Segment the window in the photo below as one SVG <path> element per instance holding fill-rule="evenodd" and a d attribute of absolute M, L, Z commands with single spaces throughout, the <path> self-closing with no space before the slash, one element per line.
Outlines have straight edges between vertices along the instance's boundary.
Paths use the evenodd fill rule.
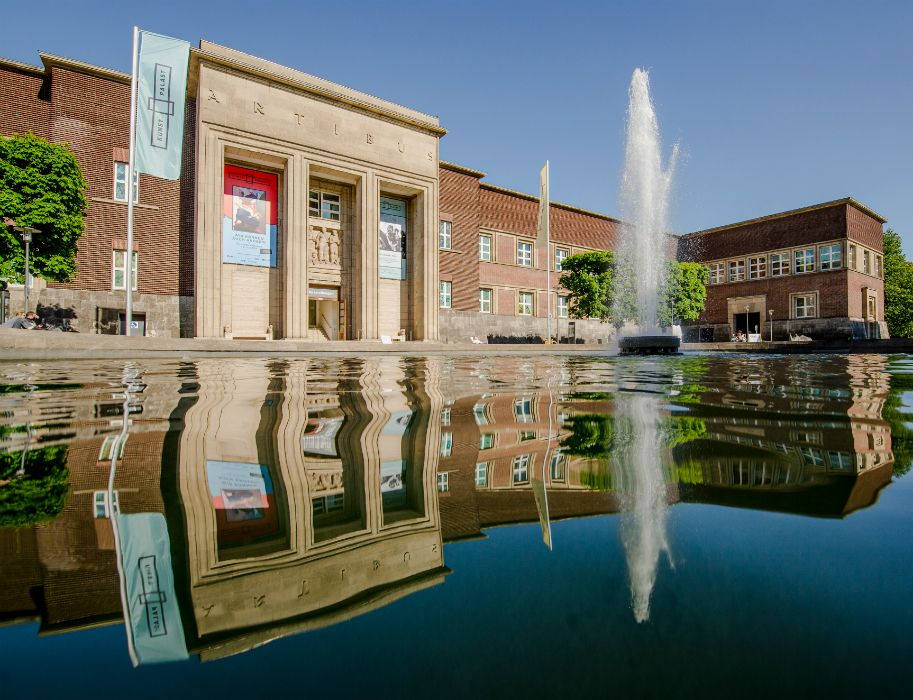
<path fill-rule="evenodd" d="M 113 250 L 113 264 L 112 289 L 119 290 L 125 289 L 126 261 L 125 250 Z M 131 265 L 132 289 L 137 291 L 138 267 L 137 251 L 133 251 Z"/>
<path fill-rule="evenodd" d="M 340 221 L 340 195 L 338 194 L 314 190 L 309 191 L 309 215 L 315 217 L 336 221 Z"/>
<path fill-rule="evenodd" d="M 479 304 L 481 313 L 492 313 L 492 290 L 490 289 L 483 288 L 479 290 Z"/>
<path fill-rule="evenodd" d="M 742 281 L 745 279 L 745 262 L 741 260 L 729 262 L 729 282 Z"/>
<path fill-rule="evenodd" d="M 528 482 L 528 471 L 530 456 L 528 455 L 518 455 L 514 457 L 512 465 L 512 480 L 514 484 L 523 483 Z"/>
<path fill-rule="evenodd" d="M 864 249 L 863 252 L 863 274 L 871 274 L 871 255 L 869 251 Z"/>
<path fill-rule="evenodd" d="M 114 162 L 114 199 L 118 201 L 127 202 L 126 188 L 127 176 L 129 168 L 128 163 L 118 162 Z M 138 202 L 138 173 L 134 171 L 133 184 L 133 199 L 134 203 Z"/>
<path fill-rule="evenodd" d="M 867 320 L 876 320 L 877 316 L 877 301 L 875 296 L 868 296 L 867 301 Z"/>
<path fill-rule="evenodd" d="M 883 279 L 883 257 L 876 254 L 874 258 L 875 260 L 875 276 Z"/>
<path fill-rule="evenodd" d="M 560 296 L 560 294 L 557 298 L 557 314 L 558 318 L 568 318 L 568 296 Z"/>
<path fill-rule="evenodd" d="M 518 240 L 517 245 L 517 265 L 531 267 L 532 265 L 532 244 L 528 242 Z"/>
<path fill-rule="evenodd" d="M 528 441 L 536 439 L 536 431 L 532 430 L 524 430 L 519 432 L 519 441 L 521 442 Z"/>
<path fill-rule="evenodd" d="M 533 293 L 529 292 L 519 292 L 518 297 L 518 311 L 519 315 L 533 315 Z"/>
<path fill-rule="evenodd" d="M 847 265 L 848 269 L 852 270 L 856 270 L 856 246 L 852 244 L 848 245 L 847 258 Z"/>
<path fill-rule="evenodd" d="M 793 317 L 797 319 L 806 318 L 814 318 L 817 314 L 817 293 L 811 293 L 807 294 L 797 294 L 792 297 L 793 313 Z"/>
<path fill-rule="evenodd" d="M 489 420 L 487 415 L 486 404 L 482 403 L 476 403 L 473 408 L 473 412 L 476 424 L 480 426 L 488 424 Z"/>
<path fill-rule="evenodd" d="M 118 460 L 122 460 L 126 441 L 126 436 L 123 442 L 120 441 L 120 434 L 115 435 L 110 435 L 106 436 L 100 449 L 97 462 L 110 462 L 115 456 L 114 451 L 115 445 L 119 445 L 116 456 Z"/>
<path fill-rule="evenodd" d="M 451 425 L 451 414 L 452 410 L 451 407 L 444 407 L 441 412 L 441 423 L 442 427 L 447 427 Z"/>
<path fill-rule="evenodd" d="M 824 466 L 824 458 L 822 452 L 816 448 L 806 447 L 800 447 L 799 452 L 803 457 L 805 462 L 817 466 Z"/>
<path fill-rule="evenodd" d="M 815 270 L 815 248 L 807 248 L 805 249 L 794 251 L 794 270 L 796 274 L 811 272 Z"/>
<path fill-rule="evenodd" d="M 109 508 L 108 495 L 108 491 L 95 491 L 93 500 L 94 510 L 94 517 L 98 519 L 109 518 L 112 514 L 119 514 L 119 499 L 117 490 L 112 493 L 113 499 L 113 508 Z"/>
<path fill-rule="evenodd" d="M 532 399 L 529 397 L 524 397 L 515 401 L 514 412 L 515 420 L 518 422 L 528 423 L 533 422 L 533 418 Z"/>
<path fill-rule="evenodd" d="M 766 277 L 767 271 L 767 261 L 766 256 L 761 256 L 757 257 L 751 257 L 748 259 L 749 265 L 749 279 L 761 279 Z"/>
<path fill-rule="evenodd" d="M 842 266 L 842 244 L 833 244 L 819 247 L 819 261 L 821 270 L 829 270 L 840 269 Z"/>
<path fill-rule="evenodd" d="M 831 468 L 841 470 L 852 470 L 852 459 L 849 453 L 841 451 L 828 451 L 828 456 Z"/>
<path fill-rule="evenodd" d="M 560 449 L 558 449 L 553 454 L 550 463 L 550 478 L 556 481 L 560 481 L 564 480 L 564 456 Z"/>
<path fill-rule="evenodd" d="M 709 265 L 710 275 L 709 284 L 720 284 L 725 282 L 724 275 L 724 263 L 713 263 Z"/>
<path fill-rule="evenodd" d="M 489 235 L 479 235 L 479 259 L 483 261 L 492 261 L 492 237 Z"/>
<path fill-rule="evenodd" d="M 441 442 L 440 457 L 447 457 L 451 456 L 452 450 L 452 443 L 453 439 L 452 432 L 447 431 L 441 433 Z"/>
<path fill-rule="evenodd" d="M 485 487 L 488 483 L 488 462 L 476 463 L 475 472 L 475 483 L 476 487 Z"/>
<path fill-rule="evenodd" d="M 568 256 L 568 251 L 564 249 L 556 249 L 555 256 L 555 270 L 560 272 L 564 261 Z"/>
<path fill-rule="evenodd" d="M 439 248 L 444 249 L 451 249 L 452 245 L 452 223 L 449 221 L 440 221 L 439 228 Z"/>
<path fill-rule="evenodd" d="M 448 281 L 440 281 L 440 308 L 451 308 L 452 296 L 452 283 Z"/>
<path fill-rule="evenodd" d="M 781 276 L 790 274 L 790 258 L 789 253 L 772 253 L 770 256 L 770 273 L 772 277 L 777 276 Z"/>
<path fill-rule="evenodd" d="M 492 449 L 494 446 L 494 437 L 495 437 L 493 433 L 482 433 L 480 436 L 480 450 Z"/>
<path fill-rule="evenodd" d="M 445 493 L 449 492 L 449 472 L 442 472 L 437 474 L 437 491 L 441 493 Z"/>

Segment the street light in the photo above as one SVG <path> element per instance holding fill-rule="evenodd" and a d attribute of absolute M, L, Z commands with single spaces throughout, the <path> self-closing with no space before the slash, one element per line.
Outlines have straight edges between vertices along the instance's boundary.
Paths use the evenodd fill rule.
<path fill-rule="evenodd" d="M 768 311 L 769 316 L 770 322 L 769 320 L 770 330 L 770 342 L 773 342 L 773 330 L 772 319 L 774 312 L 772 309 Z"/>
<path fill-rule="evenodd" d="M 25 245 L 25 266 L 24 289 L 24 312 L 29 312 L 29 260 L 30 244 L 33 234 L 40 233 L 40 229 L 26 226 L 19 226 L 15 220 L 5 218 L 4 223 L 20 235 Z"/>

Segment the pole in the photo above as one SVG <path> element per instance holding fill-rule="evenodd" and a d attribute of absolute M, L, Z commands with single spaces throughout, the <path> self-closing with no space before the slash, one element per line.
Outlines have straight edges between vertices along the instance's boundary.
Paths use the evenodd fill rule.
<path fill-rule="evenodd" d="M 29 288 L 30 284 L 29 273 L 29 268 L 30 234 L 25 235 L 25 266 L 24 291 L 24 313 L 29 312 Z"/>
<path fill-rule="evenodd" d="M 547 270 L 547 288 L 546 292 L 547 308 L 547 339 L 550 344 L 552 337 L 552 331 L 551 296 L 551 285 L 550 281 L 551 277 L 550 272 L 553 265 L 553 261 L 550 250 L 550 203 L 548 199 L 545 203 L 546 246 Z M 549 192 L 550 179 L 549 164 L 548 159 L 546 162 L 546 193 Z"/>
<path fill-rule="evenodd" d="M 129 336 L 131 332 L 133 309 L 132 289 L 133 271 L 132 266 L 134 210 L 135 146 L 135 137 L 137 102 L 138 86 L 138 52 L 139 32 L 138 27 L 134 26 L 133 35 L 133 45 L 131 89 L 130 123 L 129 146 L 129 158 L 127 180 L 128 211 L 127 234 L 127 239 L 125 255 L 125 286 L 126 296 L 125 321 L 126 325 L 125 334 Z"/>

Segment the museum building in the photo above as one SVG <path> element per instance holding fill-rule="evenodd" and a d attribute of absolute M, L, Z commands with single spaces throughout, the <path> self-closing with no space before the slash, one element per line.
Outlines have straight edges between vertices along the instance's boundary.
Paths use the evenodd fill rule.
<path fill-rule="evenodd" d="M 568 298 L 560 288 L 561 261 L 574 253 L 615 248 L 622 224 L 619 219 L 551 201 L 551 242 L 547 252 L 535 246 L 539 198 L 487 183 L 484 172 L 439 160 L 439 139 L 446 133 L 438 118 L 203 40 L 190 54 L 181 179 L 172 182 L 142 174 L 134 181 L 135 225 L 132 249 L 135 333 L 172 337 L 335 340 L 380 338 L 455 341 L 503 337 L 546 338 L 550 308 L 553 336 L 602 342 L 615 332 L 610 324 L 569 318 Z M 699 322 L 685 329 L 687 340 L 727 339 L 739 330 L 782 338 L 801 333 L 816 337 L 885 337 L 880 216 L 850 198 L 669 239 L 669 257 L 706 263 L 712 270 L 706 309 Z M 27 133 L 70 144 L 88 182 L 86 228 L 78 245 L 76 278 L 67 284 L 33 279 L 30 298 L 47 312 L 73 316 L 72 326 L 83 333 L 123 333 L 125 322 L 127 183 L 130 75 L 41 52 L 41 67 L 0 59 L 0 135 Z"/>

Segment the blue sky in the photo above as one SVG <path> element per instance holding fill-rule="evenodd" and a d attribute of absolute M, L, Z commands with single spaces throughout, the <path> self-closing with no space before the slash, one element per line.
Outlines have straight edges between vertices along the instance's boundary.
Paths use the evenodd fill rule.
<path fill-rule="evenodd" d="M 903 235 L 908 256 L 913 254 L 913 2 L 778 1 L 632 2 L 369 2 L 173 2 L 119 3 L 84 0 L 78 2 L 6 3 L 1 56 L 36 64 L 38 50 L 129 71 L 132 25 L 198 42 L 203 37 L 439 116 L 449 132 L 442 142 L 442 158 L 485 171 L 491 183 L 535 193 L 538 170 L 545 159 L 551 160 L 553 199 L 616 215 L 628 84 L 634 67 L 649 68 L 666 151 L 678 140 L 685 156 L 677 173 L 672 218 L 675 231 L 686 232 L 851 195 L 882 214 Z"/>

